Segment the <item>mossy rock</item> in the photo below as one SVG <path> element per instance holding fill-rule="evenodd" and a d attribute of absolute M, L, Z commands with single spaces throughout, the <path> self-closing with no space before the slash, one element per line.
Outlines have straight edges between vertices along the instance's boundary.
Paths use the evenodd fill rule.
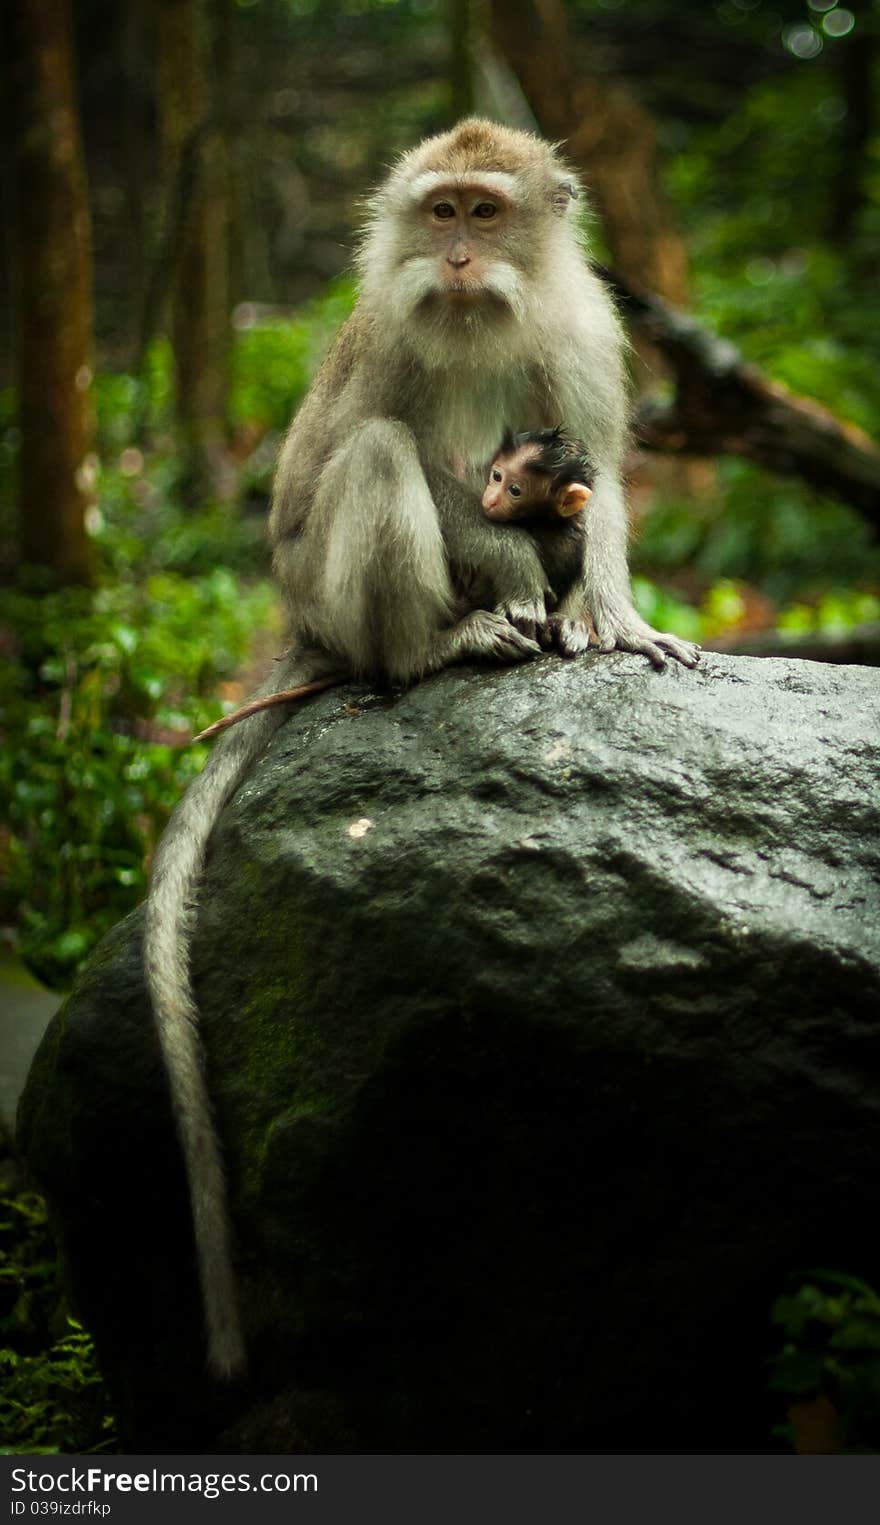
<path fill-rule="evenodd" d="M 329 691 L 289 719 L 218 825 L 201 895 L 193 967 L 234 1210 L 250 1363 L 247 1382 L 225 1389 L 207 1380 L 187 1202 L 142 980 L 140 912 L 111 932 L 86 970 L 36 1059 L 21 1111 L 20 1138 L 54 1208 L 79 1309 L 95 1335 L 129 1450 L 374 1451 L 754 1450 L 771 1444 L 765 1387 L 769 1304 L 790 1271 L 822 1263 L 876 1276 L 880 1003 L 878 680 L 871 670 L 707 655 L 697 671 L 650 669 L 640 658 L 591 656 L 572 664 L 550 657 L 521 668 L 448 671 L 398 696 Z"/>

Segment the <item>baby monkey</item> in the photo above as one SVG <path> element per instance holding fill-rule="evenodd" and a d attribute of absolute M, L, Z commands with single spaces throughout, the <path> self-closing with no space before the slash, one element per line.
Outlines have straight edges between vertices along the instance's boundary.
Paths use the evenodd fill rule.
<path fill-rule="evenodd" d="M 507 429 L 491 466 L 482 499 L 483 512 L 494 521 L 521 523 L 535 539 L 544 568 L 558 606 L 582 576 L 585 546 L 584 508 L 591 496 L 595 474 L 583 443 L 560 428 L 514 433 Z"/>

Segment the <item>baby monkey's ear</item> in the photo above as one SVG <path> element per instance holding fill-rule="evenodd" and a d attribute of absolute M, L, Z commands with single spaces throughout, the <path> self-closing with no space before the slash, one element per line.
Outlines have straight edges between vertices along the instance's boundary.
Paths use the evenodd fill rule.
<path fill-rule="evenodd" d="M 571 483 L 560 490 L 556 502 L 555 509 L 558 516 L 563 517 L 573 516 L 583 508 L 591 496 L 591 489 L 580 483 Z"/>

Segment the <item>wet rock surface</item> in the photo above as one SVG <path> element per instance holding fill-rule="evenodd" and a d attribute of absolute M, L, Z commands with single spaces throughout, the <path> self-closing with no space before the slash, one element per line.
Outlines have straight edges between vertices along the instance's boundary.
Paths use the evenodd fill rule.
<path fill-rule="evenodd" d="M 672 666 L 658 675 L 635 656 L 590 656 L 572 665 L 551 657 L 522 668 L 448 671 L 396 697 L 332 690 L 291 718 L 224 814 L 211 847 L 194 948 L 195 980 L 232 1192 L 251 1365 L 247 1383 L 220 1391 L 205 1378 L 187 1206 L 140 970 L 140 912 L 108 936 L 43 1042 L 22 1105 L 20 1135 L 32 1167 L 51 1196 L 80 1310 L 96 1336 L 130 1449 L 290 1451 L 739 1451 L 773 1446 L 765 1358 L 775 1346 L 767 1311 L 791 1272 L 822 1264 L 876 1277 L 880 1084 L 880 684 L 874 670 L 707 655 L 695 673 Z"/>

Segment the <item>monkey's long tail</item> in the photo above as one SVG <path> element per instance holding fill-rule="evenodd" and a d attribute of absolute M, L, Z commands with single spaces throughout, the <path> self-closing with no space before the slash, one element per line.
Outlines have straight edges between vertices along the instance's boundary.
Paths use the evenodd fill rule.
<path fill-rule="evenodd" d="M 232 1377 L 245 1367 L 245 1354 L 232 1261 L 232 1243 L 223 1164 L 206 1082 L 204 1056 L 190 977 L 190 946 L 196 893 L 210 836 L 220 812 L 287 716 L 285 707 L 276 707 L 256 713 L 220 739 L 206 766 L 175 809 L 157 850 L 147 908 L 145 939 L 146 975 L 184 1158 L 192 1207 L 195 1245 L 204 1309 L 210 1369 L 218 1376 Z M 331 659 L 321 653 L 293 653 L 257 692 L 261 695 L 328 676 L 333 670 Z"/>

